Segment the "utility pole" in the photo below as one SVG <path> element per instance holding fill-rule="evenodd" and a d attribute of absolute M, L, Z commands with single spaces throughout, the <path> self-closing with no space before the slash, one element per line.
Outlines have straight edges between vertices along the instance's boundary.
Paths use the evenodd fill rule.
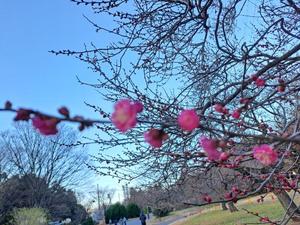
<path fill-rule="evenodd" d="M 128 184 L 126 184 L 126 199 L 129 200 L 130 196 L 129 191 Z"/>
<path fill-rule="evenodd" d="M 129 199 L 129 191 L 128 184 L 122 186 L 124 199 L 124 203 L 127 204 Z"/>
<path fill-rule="evenodd" d="M 111 197 L 109 193 L 108 192 L 107 196 L 109 200 L 109 205 L 111 205 Z"/>
<path fill-rule="evenodd" d="M 123 196 L 125 204 L 126 204 L 126 190 L 124 185 L 122 185 L 123 192 Z"/>
<path fill-rule="evenodd" d="M 97 197 L 98 207 L 99 212 L 100 210 L 100 195 L 99 186 L 97 183 Z"/>

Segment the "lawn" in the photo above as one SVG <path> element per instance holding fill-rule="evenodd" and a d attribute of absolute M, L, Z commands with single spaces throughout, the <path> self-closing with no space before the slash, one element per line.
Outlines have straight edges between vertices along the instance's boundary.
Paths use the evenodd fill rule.
<path fill-rule="evenodd" d="M 259 212 L 259 215 L 264 216 L 268 216 L 271 220 L 275 220 L 279 218 L 283 215 L 284 211 L 280 204 L 277 200 L 269 201 L 262 203 L 258 203 L 252 200 L 248 200 L 238 205 L 239 211 L 237 212 L 231 213 L 227 211 L 222 211 L 219 207 L 213 210 L 204 210 L 199 214 L 192 216 L 185 220 L 180 222 L 177 222 L 176 225 L 240 225 L 257 223 L 259 222 L 259 218 L 241 209 L 244 208 L 252 212 Z M 288 223 L 291 225 L 294 223 Z"/>

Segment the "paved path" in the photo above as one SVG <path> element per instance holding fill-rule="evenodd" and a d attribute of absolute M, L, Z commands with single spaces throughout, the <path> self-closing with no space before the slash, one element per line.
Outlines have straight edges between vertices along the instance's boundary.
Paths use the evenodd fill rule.
<path fill-rule="evenodd" d="M 186 217 L 182 216 L 178 215 L 179 216 L 175 216 L 168 219 L 169 220 L 159 222 L 154 225 L 169 225 L 175 222 L 184 218 Z"/>
<path fill-rule="evenodd" d="M 185 218 L 184 216 L 175 216 L 168 219 L 168 220 L 155 223 L 155 225 L 169 225 L 174 222 L 179 220 Z M 138 218 L 136 219 L 132 219 L 128 221 L 127 220 L 127 225 L 141 225 L 141 223 L 139 219 Z"/>
<path fill-rule="evenodd" d="M 135 219 L 129 219 L 131 220 L 127 221 L 127 225 L 141 225 L 141 223 L 139 219 L 137 218 Z"/>

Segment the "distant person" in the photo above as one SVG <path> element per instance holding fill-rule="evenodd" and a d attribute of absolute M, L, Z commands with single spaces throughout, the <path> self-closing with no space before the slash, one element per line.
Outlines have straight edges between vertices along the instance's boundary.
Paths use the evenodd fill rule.
<path fill-rule="evenodd" d="M 127 225 L 127 218 L 125 216 L 122 221 L 122 223 L 123 225 Z"/>
<path fill-rule="evenodd" d="M 146 225 L 146 217 L 144 213 L 142 212 L 141 211 L 140 217 L 141 225 Z"/>

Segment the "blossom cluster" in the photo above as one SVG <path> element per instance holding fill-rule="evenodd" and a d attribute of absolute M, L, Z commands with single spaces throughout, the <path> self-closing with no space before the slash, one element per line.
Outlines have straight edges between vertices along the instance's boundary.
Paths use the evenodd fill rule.
<path fill-rule="evenodd" d="M 16 121 L 27 121 L 30 119 L 32 120 L 32 124 L 41 134 L 46 135 L 53 135 L 57 133 L 58 132 L 57 127 L 57 125 L 60 121 L 55 118 L 49 117 L 43 115 L 35 114 L 33 118 L 31 118 L 32 111 L 25 109 L 19 109 L 16 114 L 15 118 L 13 119 Z"/>
<path fill-rule="evenodd" d="M 137 114 L 143 111 L 143 106 L 141 102 L 135 101 L 136 102 L 126 99 L 124 99 L 117 102 L 114 107 L 114 111 L 111 117 L 111 120 L 115 127 L 122 132 L 125 132 L 136 126 L 137 122 Z M 200 145 L 206 153 L 208 160 L 213 161 L 217 161 L 222 162 L 227 161 L 230 156 L 227 152 L 223 152 L 219 149 L 226 147 L 226 142 L 219 141 L 203 136 L 199 140 Z M 177 120 L 178 125 L 182 130 L 187 132 L 191 132 L 200 126 L 200 119 L 195 109 L 183 109 L 179 114 Z M 270 166 L 275 164 L 278 159 L 278 155 L 276 151 L 270 146 L 266 144 L 262 144 L 264 145 L 257 146 L 253 148 L 253 157 L 266 166 Z M 150 144 L 154 148 L 160 148 L 163 144 L 164 141 L 168 139 L 168 135 L 163 129 L 151 128 L 144 133 L 144 138 L 146 142 Z M 216 112 L 225 114 L 229 114 L 229 110 L 219 103 L 214 106 Z M 232 112 L 231 116 L 236 119 L 240 119 L 240 109 L 237 109 Z M 245 99 L 242 103 L 247 104 L 249 103 L 249 99 Z"/>
<path fill-rule="evenodd" d="M 144 107 L 142 103 L 138 101 L 134 101 L 127 99 L 121 99 L 114 106 L 114 111 L 111 116 L 111 121 L 120 132 L 124 133 L 135 127 L 138 121 L 137 115 L 142 112 Z M 15 121 L 23 120 L 26 121 L 31 120 L 34 127 L 43 135 L 55 135 L 58 131 L 57 126 L 62 119 L 49 116 L 27 109 L 20 108 L 20 109 L 16 111 Z M 227 147 L 227 142 L 216 140 L 203 136 L 199 137 L 199 144 L 203 149 L 209 161 L 224 162 L 228 160 L 230 156 L 230 154 L 222 150 Z M 200 118 L 195 109 L 183 109 L 179 114 L 177 118 L 178 125 L 184 132 L 193 132 L 195 129 L 200 127 Z M 262 144 L 262 145 L 253 147 L 253 157 L 264 165 L 267 166 L 273 166 L 278 160 L 278 154 L 270 145 Z M 169 135 L 162 129 L 154 128 L 152 127 L 144 133 L 144 140 L 154 148 L 160 148 L 169 137 Z M 214 107 L 215 111 L 229 116 L 229 110 L 221 104 L 216 104 Z M 91 125 L 91 123 L 84 122 L 82 117 L 75 116 L 73 119 L 81 124 L 80 129 L 84 129 L 86 127 Z M 62 107 L 57 111 L 66 118 L 70 118 L 70 112 L 66 107 Z M 236 109 L 230 114 L 235 120 L 240 118 L 241 109 Z M 248 104 L 251 100 L 246 98 L 240 101 L 243 104 Z M 10 102 L 6 102 L 5 107 L 7 109 L 11 109 L 12 105 Z M 238 163 L 242 157 L 234 159 Z M 226 165 L 228 167 L 235 165 Z"/>

